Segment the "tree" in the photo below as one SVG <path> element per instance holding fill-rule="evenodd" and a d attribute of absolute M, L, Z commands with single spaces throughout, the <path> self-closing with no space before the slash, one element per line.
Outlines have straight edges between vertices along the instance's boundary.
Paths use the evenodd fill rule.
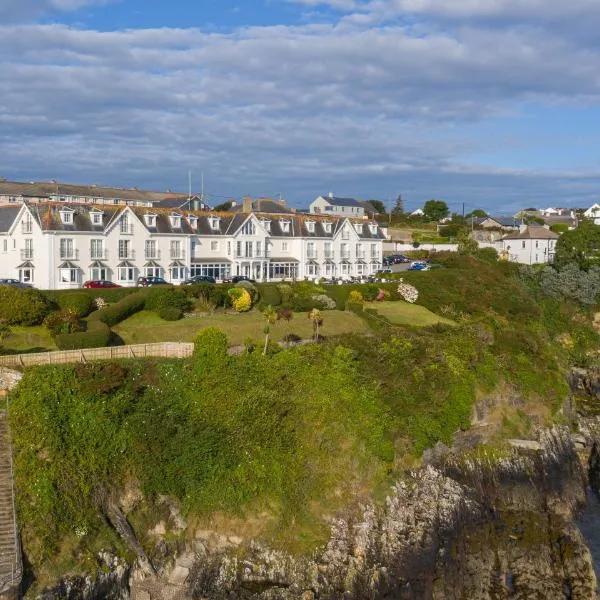
<path fill-rule="evenodd" d="M 444 218 L 448 216 L 449 212 L 448 206 L 444 201 L 431 199 L 426 202 L 423 208 L 424 215 L 430 220 L 435 221 L 439 221 Z"/>
<path fill-rule="evenodd" d="M 232 202 L 230 201 L 226 201 L 214 207 L 214 210 L 220 212 L 225 212 L 229 211 L 232 207 Z"/>
<path fill-rule="evenodd" d="M 472 238 L 466 234 L 464 234 L 459 238 L 458 245 L 458 253 L 464 255 L 474 255 L 478 252 L 479 248 L 477 241 Z"/>
<path fill-rule="evenodd" d="M 392 214 L 395 215 L 400 215 L 404 214 L 405 210 L 404 205 L 404 201 L 401 195 L 402 194 L 398 194 L 395 204 L 392 210 Z"/>
<path fill-rule="evenodd" d="M 381 200 L 371 199 L 372 200 L 368 200 L 368 203 L 373 206 L 373 208 L 376 212 L 380 214 L 384 214 L 386 213 L 386 209 L 384 204 Z"/>
<path fill-rule="evenodd" d="M 467 214 L 465 218 L 484 218 L 488 216 L 488 213 L 482 209 L 475 209 Z"/>
<path fill-rule="evenodd" d="M 576 229 L 566 232 L 560 236 L 556 243 L 555 258 L 555 264 L 560 268 L 570 263 L 574 263 L 578 264 L 580 268 L 588 269 L 591 265 L 596 265 L 600 264 L 600 226 L 596 225 L 591 221 L 583 220 Z"/>
<path fill-rule="evenodd" d="M 320 310 L 315 308 L 308 314 L 308 318 L 313 322 L 313 327 L 314 337 L 315 341 L 319 341 L 320 337 L 320 328 L 322 327 L 324 319 L 323 318 Z"/>
<path fill-rule="evenodd" d="M 451 221 L 444 226 L 440 228 L 439 232 L 442 236 L 455 238 L 461 236 L 461 234 L 466 234 L 468 227 L 466 219 L 459 215 L 453 214 Z"/>

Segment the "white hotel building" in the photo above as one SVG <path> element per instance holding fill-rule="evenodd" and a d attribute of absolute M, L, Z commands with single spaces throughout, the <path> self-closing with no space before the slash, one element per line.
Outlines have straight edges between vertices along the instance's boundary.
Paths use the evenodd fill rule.
<path fill-rule="evenodd" d="M 176 285 L 192 275 L 210 275 L 219 280 L 235 275 L 243 275 L 261 281 L 339 276 L 347 277 L 371 274 L 381 267 L 384 233 L 376 223 L 364 220 L 297 214 L 272 214 L 252 212 L 223 213 L 174 210 L 145 207 L 44 203 L 34 204 L 0 206 L 0 278 L 15 278 L 43 289 L 64 289 L 80 287 L 85 280 L 107 279 L 123 286 L 134 286 L 139 275 L 159 276 Z"/>

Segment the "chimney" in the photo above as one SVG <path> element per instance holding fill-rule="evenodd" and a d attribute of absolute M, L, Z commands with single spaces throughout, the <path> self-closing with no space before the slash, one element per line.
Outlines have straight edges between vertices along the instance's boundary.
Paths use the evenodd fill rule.
<path fill-rule="evenodd" d="M 231 208 L 233 208 L 237 206 L 237 202 L 234 200 L 232 200 L 231 203 Z"/>
<path fill-rule="evenodd" d="M 242 212 L 244 213 L 248 213 L 252 212 L 252 198 L 248 196 L 247 196 L 243 198 L 243 205 Z"/>
<path fill-rule="evenodd" d="M 329 192 L 328 195 L 329 198 L 334 198 L 334 196 L 333 192 Z"/>

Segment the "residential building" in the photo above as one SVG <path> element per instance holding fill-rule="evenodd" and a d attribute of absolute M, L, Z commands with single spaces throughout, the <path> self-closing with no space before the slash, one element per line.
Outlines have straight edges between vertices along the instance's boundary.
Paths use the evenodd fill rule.
<path fill-rule="evenodd" d="M 555 253 L 556 242 L 559 237 L 559 235 L 551 231 L 545 226 L 531 226 L 523 225 L 519 231 L 509 233 L 495 244 L 501 259 L 528 265 L 549 263 L 553 262 Z"/>
<path fill-rule="evenodd" d="M 88 279 L 110 279 L 123 286 L 133 286 L 140 275 L 160 276 L 176 285 L 192 275 L 209 275 L 221 280 L 234 275 L 244 275 L 261 281 L 339 276 L 346 278 L 371 274 L 381 267 L 384 233 L 375 221 L 313 215 L 253 213 L 222 213 L 150 207 L 114 206 L 53 203 L 26 203 L 0 207 L 0 277 L 16 278 L 44 289 L 75 289 Z"/>
<path fill-rule="evenodd" d="M 310 205 L 310 214 L 324 214 L 334 216 L 342 216 L 363 218 L 367 218 L 364 206 L 358 201 L 352 198 L 335 197 L 333 193 L 330 193 L 326 196 L 318 196 Z"/>
<path fill-rule="evenodd" d="M 593 220 L 594 224 L 599 225 L 600 223 L 600 204 L 596 203 L 584 211 L 583 215 L 585 218 Z"/>

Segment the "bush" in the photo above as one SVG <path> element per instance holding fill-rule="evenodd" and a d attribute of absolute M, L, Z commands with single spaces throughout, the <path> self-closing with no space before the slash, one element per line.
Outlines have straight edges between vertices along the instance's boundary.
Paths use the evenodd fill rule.
<path fill-rule="evenodd" d="M 231 303 L 233 307 L 236 312 L 246 312 L 250 310 L 252 306 L 252 299 L 250 293 L 243 287 L 235 287 L 229 289 L 228 293 Z"/>
<path fill-rule="evenodd" d="M 293 289 L 291 285 L 287 284 L 279 284 L 277 287 L 281 297 L 281 304 L 287 304 L 291 301 L 293 294 Z"/>
<path fill-rule="evenodd" d="M 361 286 L 360 291 L 364 300 L 370 302 L 374 301 L 377 297 L 380 290 L 380 286 L 376 284 L 367 284 Z"/>
<path fill-rule="evenodd" d="M 87 331 L 81 332 L 56 335 L 55 340 L 57 347 L 61 350 L 81 349 L 103 347 L 109 346 L 113 334 L 110 328 L 104 323 L 98 321 L 89 322 Z"/>
<path fill-rule="evenodd" d="M 36 325 L 41 323 L 46 315 L 50 312 L 51 306 L 46 296 L 36 289 L 26 289 L 18 288 L 6 285 L 0 285 L 0 320 L 9 325 Z"/>
<path fill-rule="evenodd" d="M 559 224 L 554 224 L 550 226 L 550 230 L 560 235 L 569 231 L 569 228 L 568 224 L 564 223 L 557 223 Z"/>
<path fill-rule="evenodd" d="M 180 308 L 174 307 L 166 307 L 159 310 L 158 314 L 161 319 L 168 321 L 175 321 L 180 320 L 183 316 L 183 312 Z"/>
<path fill-rule="evenodd" d="M 89 317 L 88 322 L 95 321 L 100 321 L 110 327 L 117 324 L 138 312 L 144 309 L 146 300 L 148 294 L 148 290 L 140 290 L 134 294 L 128 295 L 116 303 L 105 308 L 94 312 Z"/>
<path fill-rule="evenodd" d="M 296 334 L 292 333 L 287 334 L 282 337 L 283 341 L 289 344 L 294 344 L 298 343 L 302 341 L 302 338 Z"/>
<path fill-rule="evenodd" d="M 90 294 L 78 292 L 67 294 L 58 297 L 58 304 L 61 309 L 73 309 L 76 313 L 78 317 L 85 317 L 91 313 L 94 309 L 94 300 Z"/>
<path fill-rule="evenodd" d="M 486 262 L 495 263 L 498 259 L 498 254 L 495 248 L 488 247 L 486 248 L 482 248 L 478 250 L 477 255 L 478 258 Z"/>
<path fill-rule="evenodd" d="M 223 360 L 227 357 L 228 345 L 228 339 L 225 333 L 215 327 L 209 327 L 200 331 L 194 341 L 194 358 L 199 361 L 214 360 Z"/>
<path fill-rule="evenodd" d="M 273 307 L 281 306 L 282 302 L 282 296 L 279 289 L 277 285 L 273 284 L 265 284 L 257 286 L 259 291 L 261 300 L 258 308 L 262 309 L 269 305 Z"/>
<path fill-rule="evenodd" d="M 324 294 L 316 294 L 312 296 L 312 300 L 321 305 L 316 307 L 329 310 L 332 310 L 336 308 L 336 302 Z"/>
<path fill-rule="evenodd" d="M 352 290 L 349 295 L 348 301 L 347 304 L 349 303 L 362 305 L 364 303 L 364 299 L 363 296 L 360 291 L 356 290 Z"/>
<path fill-rule="evenodd" d="M 131 294 L 137 293 L 139 289 L 132 287 L 121 287 L 117 288 L 81 288 L 77 290 L 46 290 L 42 292 L 52 304 L 60 305 L 60 301 L 63 296 L 69 296 L 75 294 L 83 294 L 87 295 L 93 299 L 98 298 L 102 298 L 109 303 L 114 303 Z"/>
<path fill-rule="evenodd" d="M 258 298 L 258 291 L 256 286 L 251 282 L 243 280 L 234 285 L 237 288 L 241 288 L 247 291 L 249 294 L 253 304 Z"/>
<path fill-rule="evenodd" d="M 81 331 L 83 329 L 83 325 L 75 308 L 68 307 L 51 313 L 44 318 L 43 325 L 50 331 L 53 336 L 60 334 L 69 334 Z"/>
<path fill-rule="evenodd" d="M 190 302 L 184 290 L 182 289 L 167 287 L 157 287 L 150 289 L 145 301 L 145 309 L 159 312 L 163 309 L 168 308 L 173 308 L 183 312 L 190 309 Z"/>
<path fill-rule="evenodd" d="M 298 312 L 309 312 L 316 308 L 322 308 L 321 302 L 315 300 L 311 297 L 300 296 L 298 297 L 294 297 L 291 302 L 291 307 L 293 311 Z"/>

